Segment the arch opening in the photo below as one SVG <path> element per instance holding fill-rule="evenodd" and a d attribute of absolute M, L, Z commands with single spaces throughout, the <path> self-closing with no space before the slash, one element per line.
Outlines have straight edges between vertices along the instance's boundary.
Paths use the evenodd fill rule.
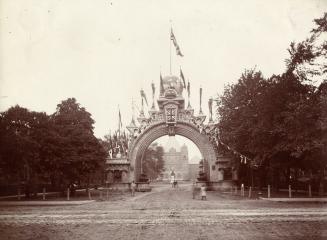
<path fill-rule="evenodd" d="M 180 135 L 172 136 L 165 135 L 153 141 L 145 151 L 145 153 L 141 161 L 141 173 L 143 173 L 152 181 L 170 181 L 172 176 L 179 181 L 196 181 L 199 176 L 200 168 L 200 162 L 203 158 L 199 148 L 189 139 Z"/>
<path fill-rule="evenodd" d="M 141 163 L 147 148 L 151 145 L 150 144 L 159 138 L 167 135 L 171 135 L 167 126 L 165 123 L 159 123 L 153 125 L 146 129 L 144 131 L 141 135 L 136 138 L 133 144 L 129 153 L 129 157 L 131 164 L 132 176 L 133 180 L 138 181 L 142 172 L 142 167 Z M 209 166 L 216 163 L 215 162 L 217 158 L 216 153 L 213 147 L 206 136 L 202 134 L 191 124 L 183 122 L 184 123 L 177 123 L 174 127 L 174 135 L 178 135 L 186 138 L 193 142 L 199 150 L 203 159 L 203 169 L 207 175 L 209 181 L 212 176 L 211 171 Z"/>

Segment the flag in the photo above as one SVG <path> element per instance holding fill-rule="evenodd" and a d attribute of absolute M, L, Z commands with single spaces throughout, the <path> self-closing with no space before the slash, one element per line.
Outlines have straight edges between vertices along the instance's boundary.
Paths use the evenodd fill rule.
<path fill-rule="evenodd" d="M 152 89 L 152 93 L 154 96 L 155 92 L 155 84 L 153 83 L 151 85 Z"/>
<path fill-rule="evenodd" d="M 188 95 L 189 98 L 190 96 L 190 82 L 188 81 L 187 89 Z"/>
<path fill-rule="evenodd" d="M 145 93 L 143 89 L 142 88 L 140 92 L 141 94 L 141 98 L 144 99 L 148 107 L 148 105 L 147 99 Z"/>
<path fill-rule="evenodd" d="M 172 29 L 171 27 L 171 40 L 172 40 L 174 45 L 176 49 L 176 54 L 182 57 L 183 57 L 183 54 L 182 54 L 179 46 L 176 39 Z"/>
<path fill-rule="evenodd" d="M 164 90 L 163 81 L 163 79 L 160 71 L 160 94 L 163 94 Z"/>
<path fill-rule="evenodd" d="M 184 76 L 181 68 L 180 69 L 180 76 L 183 81 L 183 87 L 186 88 L 186 85 Z"/>

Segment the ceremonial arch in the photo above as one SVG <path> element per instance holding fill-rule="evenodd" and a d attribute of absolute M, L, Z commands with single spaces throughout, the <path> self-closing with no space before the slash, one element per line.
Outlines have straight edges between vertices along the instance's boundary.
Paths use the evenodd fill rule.
<path fill-rule="evenodd" d="M 208 139 L 206 135 L 201 134 L 196 127 L 189 123 L 181 122 L 177 122 L 175 126 L 171 127 L 166 125 L 166 123 L 162 122 L 161 123 L 157 123 L 150 126 L 136 139 L 130 151 L 129 157 L 131 161 L 131 174 L 137 182 L 142 170 L 141 166 L 144 153 L 150 144 L 157 139 L 165 135 L 179 135 L 187 138 L 193 142 L 199 149 L 203 157 L 204 161 L 205 171 L 206 175 L 210 178 L 210 169 L 208 166 L 215 164 L 217 157 L 216 152 Z"/>
<path fill-rule="evenodd" d="M 155 90 L 153 86 L 152 106 L 149 112 L 149 117 L 145 117 L 142 100 L 142 108 L 137 118 L 138 124 L 137 126 L 133 117 L 131 124 L 127 128 L 130 132 L 132 136 L 128 147 L 127 160 L 129 163 L 129 181 L 134 181 L 138 182 L 142 173 L 142 161 L 146 150 L 153 141 L 165 135 L 173 136 L 178 135 L 185 137 L 192 141 L 199 149 L 203 158 L 203 169 L 208 182 L 217 182 L 227 180 L 232 180 L 232 169 L 230 160 L 220 155 L 217 148 L 218 144 L 218 134 L 216 125 L 212 118 L 212 100 L 209 100 L 209 121 L 205 124 L 206 117 L 203 113 L 201 104 L 202 100 L 202 88 L 200 91 L 200 103 L 199 114 L 194 114 L 194 110 L 190 104 L 190 86 L 185 86 L 181 79 L 175 76 L 167 76 L 160 79 L 160 92 L 157 101 L 157 108 L 155 105 Z M 188 101 L 187 107 L 185 101 L 183 96 L 183 89 L 187 89 Z"/>

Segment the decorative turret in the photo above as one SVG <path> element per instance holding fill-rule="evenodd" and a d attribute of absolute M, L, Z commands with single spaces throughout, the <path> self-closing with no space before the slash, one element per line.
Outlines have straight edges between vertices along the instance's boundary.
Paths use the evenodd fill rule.
<path fill-rule="evenodd" d="M 161 93 L 159 98 L 157 102 L 158 102 L 159 109 L 162 110 L 164 107 L 165 103 L 174 101 L 178 106 L 178 109 L 184 109 L 184 105 L 185 101 L 182 95 L 183 91 L 183 84 L 180 78 L 176 76 L 170 75 L 162 78 L 161 79 Z"/>

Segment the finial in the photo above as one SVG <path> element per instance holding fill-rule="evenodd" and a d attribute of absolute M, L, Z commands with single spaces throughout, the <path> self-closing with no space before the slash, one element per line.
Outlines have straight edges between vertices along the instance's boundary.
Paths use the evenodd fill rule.
<path fill-rule="evenodd" d="M 211 96 L 209 100 L 208 100 L 209 114 L 209 123 L 212 123 L 213 122 L 212 115 L 212 107 L 213 99 Z"/>
<path fill-rule="evenodd" d="M 152 89 L 152 105 L 151 109 L 154 110 L 155 110 L 155 105 L 154 101 L 155 93 L 155 85 L 153 81 L 152 81 L 151 85 Z"/>

